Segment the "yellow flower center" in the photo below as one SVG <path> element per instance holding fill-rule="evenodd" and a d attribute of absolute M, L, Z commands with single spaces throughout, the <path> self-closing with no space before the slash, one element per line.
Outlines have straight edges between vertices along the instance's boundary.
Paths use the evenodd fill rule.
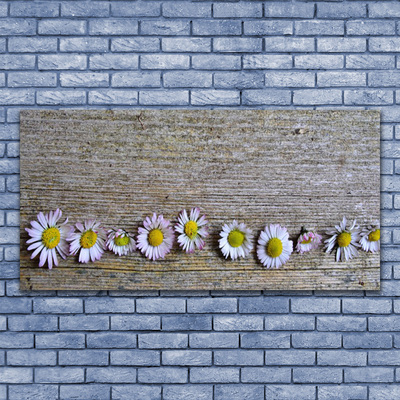
<path fill-rule="evenodd" d="M 117 246 L 124 246 L 130 243 L 130 238 L 127 236 L 117 236 L 119 237 L 115 237 L 114 242 Z"/>
<path fill-rule="evenodd" d="M 269 257 L 275 258 L 280 256 L 283 250 L 283 245 L 281 240 L 277 238 L 273 238 L 268 241 L 266 251 Z"/>
<path fill-rule="evenodd" d="M 231 246 L 235 248 L 241 246 L 244 241 L 245 237 L 245 235 L 241 232 L 237 230 L 233 230 L 229 233 L 228 237 L 228 241 Z"/>
<path fill-rule="evenodd" d="M 198 226 L 196 222 L 190 220 L 185 224 L 184 231 L 187 236 L 192 240 L 197 234 L 198 230 Z"/>
<path fill-rule="evenodd" d="M 54 248 L 59 244 L 60 240 L 60 232 L 58 228 L 53 227 L 45 230 L 42 234 L 42 241 L 45 247 L 49 249 L 53 249 Z"/>
<path fill-rule="evenodd" d="M 309 240 L 304 240 L 300 243 L 303 244 L 309 244 L 312 240 L 312 238 L 307 239 Z"/>
<path fill-rule="evenodd" d="M 369 241 L 374 242 L 380 240 L 380 229 L 378 229 L 374 231 L 369 234 L 368 237 Z"/>
<path fill-rule="evenodd" d="M 346 247 L 350 244 L 351 240 L 351 234 L 347 232 L 344 232 L 340 233 L 337 239 L 338 246 L 341 247 Z"/>
<path fill-rule="evenodd" d="M 81 236 L 80 243 L 82 247 L 87 249 L 92 247 L 95 245 L 98 236 L 97 233 L 91 230 L 88 230 Z"/>
<path fill-rule="evenodd" d="M 161 230 L 159 229 L 152 229 L 149 233 L 148 238 L 149 244 L 154 247 L 156 247 L 160 245 L 163 242 L 164 236 Z"/>

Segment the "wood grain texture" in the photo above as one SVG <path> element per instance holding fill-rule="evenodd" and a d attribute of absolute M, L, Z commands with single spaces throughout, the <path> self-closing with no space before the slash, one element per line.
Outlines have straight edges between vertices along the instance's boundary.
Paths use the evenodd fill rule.
<path fill-rule="evenodd" d="M 287 227 L 292 241 L 296 241 L 302 226 L 316 228 L 321 234 L 341 220 L 343 215 L 363 225 L 379 219 L 380 200 L 379 111 L 278 111 L 256 110 L 121 110 L 115 111 L 69 110 L 21 111 L 21 288 L 25 290 L 68 289 L 98 290 L 103 289 L 184 289 L 287 290 L 315 289 L 343 290 L 347 289 L 378 290 L 380 282 L 380 267 L 379 254 L 364 254 L 348 263 L 337 263 L 333 254 L 325 254 L 322 248 L 304 255 L 293 254 L 289 262 L 278 270 L 267 269 L 257 262 L 255 249 L 249 258 L 225 262 L 218 248 L 219 233 L 223 223 L 236 219 L 247 224 L 257 236 L 267 223 L 279 223 Z M 146 259 L 138 252 L 121 258 L 107 252 L 100 261 L 83 265 L 72 256 L 52 270 L 38 267 L 38 259 L 31 260 L 25 243 L 28 237 L 24 229 L 38 212 L 61 208 L 72 224 L 87 218 L 98 218 L 107 227 L 123 227 L 135 233 L 145 217 L 156 211 L 175 223 L 180 210 L 198 205 L 206 214 L 210 223 L 210 233 L 204 251 L 188 255 L 179 250 L 177 243 L 166 259 L 153 262 Z"/>

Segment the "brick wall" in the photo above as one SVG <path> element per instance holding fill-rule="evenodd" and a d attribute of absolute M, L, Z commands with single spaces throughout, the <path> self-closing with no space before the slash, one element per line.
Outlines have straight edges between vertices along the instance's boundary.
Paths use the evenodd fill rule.
<path fill-rule="evenodd" d="M 187 1 L 0 1 L 0 387 L 0 399 L 20 400 L 85 399 L 173 400 L 344 399 L 392 400 L 400 397 L 400 299 L 400 195 L 400 90 L 400 35 L 400 3 L 388 1 L 248 1 L 229 2 Z M 211 107 L 291 109 L 366 108 L 381 109 L 382 197 L 382 290 L 378 292 L 223 292 L 219 291 L 85 292 L 54 291 L 29 293 L 19 291 L 19 216 L 19 141 L 18 112 L 24 108 L 141 108 L 148 107 Z"/>

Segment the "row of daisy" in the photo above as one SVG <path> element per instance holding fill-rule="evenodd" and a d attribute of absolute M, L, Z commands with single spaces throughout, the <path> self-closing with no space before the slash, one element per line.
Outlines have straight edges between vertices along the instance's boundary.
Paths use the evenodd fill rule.
<path fill-rule="evenodd" d="M 86 220 L 73 226 L 67 225 L 68 219 L 59 224 L 62 214 L 60 208 L 45 215 L 41 211 L 37 217 L 37 221 L 31 221 L 31 228 L 25 228 L 31 238 L 27 241 L 29 251 L 33 251 L 31 258 L 35 257 L 40 253 L 39 267 L 43 267 L 47 261 L 49 269 L 58 265 L 57 252 L 64 259 L 69 255 L 79 255 L 79 262 L 84 263 L 99 260 L 107 249 L 120 256 L 129 254 L 138 248 L 146 257 L 152 260 L 163 258 L 171 251 L 175 237 L 174 230 L 179 234 L 177 239 L 180 246 L 184 251 L 191 253 L 197 249 L 202 250 L 209 232 L 205 215 L 200 216 L 200 208 L 192 208 L 189 214 L 185 209 L 179 214 L 177 224 L 172 228 L 170 222 L 155 213 L 143 221 L 143 226 L 138 228 L 137 244 L 133 234 L 123 229 L 105 229 L 97 220 Z M 380 248 L 380 230 L 379 223 L 360 230 L 355 221 L 350 227 L 346 227 L 347 221 L 345 216 L 341 223 L 327 232 L 331 237 L 325 241 L 326 252 L 330 253 L 336 248 L 336 261 L 346 261 L 358 255 L 357 248 L 361 247 L 366 252 L 377 252 Z M 271 224 L 266 226 L 259 236 L 257 244 L 257 256 L 260 262 L 268 268 L 278 268 L 288 261 L 293 250 L 293 243 L 289 238 L 288 230 L 278 224 Z M 234 260 L 240 257 L 246 258 L 253 248 L 253 233 L 245 224 L 234 221 L 228 224 L 224 224 L 220 233 L 219 246 L 223 255 Z M 301 254 L 318 248 L 323 238 L 316 231 L 302 229 L 297 241 L 296 251 Z"/>

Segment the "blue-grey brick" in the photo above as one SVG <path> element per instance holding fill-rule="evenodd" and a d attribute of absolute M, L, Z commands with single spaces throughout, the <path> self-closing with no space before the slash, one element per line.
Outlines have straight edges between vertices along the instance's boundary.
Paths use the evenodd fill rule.
<path fill-rule="evenodd" d="M 20 333 L 0 332 L 0 338 L 1 348 L 5 349 L 7 348 L 14 349 L 28 348 L 32 348 L 34 344 L 34 338 L 32 333 Z"/>
<path fill-rule="evenodd" d="M 118 17 L 151 17 L 160 16 L 160 4 L 157 2 L 115 2 L 111 4 L 111 15 Z"/>
<path fill-rule="evenodd" d="M 235 20 L 195 20 L 192 22 L 193 26 L 193 35 L 202 36 L 217 36 L 221 35 L 226 36 L 236 36 L 241 34 L 242 27 L 241 26 L 241 21 Z"/>
<path fill-rule="evenodd" d="M 207 400 L 211 399 L 213 394 L 213 390 L 212 386 L 208 385 L 165 385 L 163 388 L 163 400 L 185 400 L 190 399 L 203 400 Z"/>
<path fill-rule="evenodd" d="M 87 347 L 90 348 L 136 348 L 136 334 L 129 332 L 101 332 L 99 333 L 93 333 L 87 334 Z"/>
<path fill-rule="evenodd" d="M 360 383 L 364 382 L 369 383 L 388 383 L 394 381 L 394 372 L 392 368 L 374 367 L 365 367 L 361 368 L 344 368 L 344 379 L 346 383 Z"/>
<path fill-rule="evenodd" d="M 6 243 L 13 244 L 17 244 L 17 230 L 14 228 L 7 227 L 9 228 L 0 228 L 0 244 L 4 244 Z M 19 196 L 17 197 L 11 194 L 4 194 L 0 196 L 0 207 L 4 209 L 14 209 L 19 208 Z M 10 174 L 19 172 L 19 160 L 9 160 L 5 159 L 0 161 L 0 173 L 10 173 Z"/>
<path fill-rule="evenodd" d="M 203 350 L 167 350 L 162 352 L 162 365 L 171 365 L 200 366 L 206 366 L 212 364 L 212 352 Z"/>
<path fill-rule="evenodd" d="M 345 104 L 354 105 L 388 105 L 393 104 L 393 92 L 390 90 L 367 89 L 363 90 L 344 90 L 344 100 Z"/>
<path fill-rule="evenodd" d="M 342 104 L 342 94 L 341 90 L 331 89 L 307 89 L 303 90 L 295 90 L 293 96 L 293 104 L 298 105 L 335 105 Z M 338 311 L 328 311 L 333 308 L 329 308 L 327 312 L 340 312 Z M 312 307 L 318 307 L 315 303 Z M 314 303 L 311 299 L 310 304 Z M 339 300 L 337 299 L 330 299 L 333 300 Z M 314 312 L 310 310 L 309 312 Z"/>
<path fill-rule="evenodd" d="M 234 55 L 215 55 L 217 54 L 210 55 L 204 54 L 206 55 L 192 55 L 192 66 L 194 69 L 211 70 L 239 70 L 241 67 L 241 61 L 240 56 Z M 189 60 L 185 61 L 184 66 L 189 65 Z M 164 57 L 167 55 L 161 55 L 156 57 L 156 61 L 158 57 Z M 151 59 L 146 65 L 151 65 Z M 142 62 L 142 69 L 143 67 L 143 60 Z M 182 64 L 183 60 L 179 63 Z M 160 64 L 164 66 L 164 63 Z M 187 57 L 185 56 L 179 56 L 182 57 Z M 171 63 L 169 61 L 168 65 Z"/>
<path fill-rule="evenodd" d="M 252 385 L 248 384 L 234 385 L 215 385 L 215 400 L 264 400 L 264 387 L 261 385 Z"/>
<path fill-rule="evenodd" d="M 25 350 L 11 350 L 7 352 L 7 364 L 11 366 L 55 366 L 57 359 L 57 355 L 56 351 L 52 350 Z"/>
<path fill-rule="evenodd" d="M 368 76 L 368 80 L 369 86 L 376 87 L 391 87 L 391 86 L 395 87 L 399 86 L 400 82 L 400 72 L 398 71 L 373 71 L 375 72 L 370 72 Z"/>
<path fill-rule="evenodd" d="M 22 399 L 27 400 L 45 400 L 54 399 L 58 397 L 58 389 L 57 385 L 43 385 L 31 384 L 29 385 L 15 385 L 9 386 L 9 400 L 18 400 Z"/>
<path fill-rule="evenodd" d="M 12 331 L 56 331 L 58 326 L 58 322 L 57 317 L 53 316 L 43 316 L 29 315 L 27 316 L 8 316 L 8 322 L 9 330 Z M 19 299 L 12 299 L 15 300 L 19 300 Z M 25 299 L 20 299 L 21 301 Z"/>
<path fill-rule="evenodd" d="M 281 2 L 267 2 L 264 6 L 264 17 L 285 18 L 313 18 L 314 14 L 314 4 L 310 3 L 296 3 L 296 4 Z"/>
<path fill-rule="evenodd" d="M 194 333 L 189 335 L 189 346 L 192 348 L 237 348 L 239 345 L 239 333 L 221 333 L 211 332 L 209 333 Z"/>
<path fill-rule="evenodd" d="M 393 207 L 393 202 L 392 195 L 384 193 L 382 193 L 381 196 L 381 209 L 392 209 Z"/>
<path fill-rule="evenodd" d="M 297 368 L 293 368 L 293 382 L 296 383 L 342 383 L 342 369 L 333 367 L 319 368 L 299 367 Z"/>
<path fill-rule="evenodd" d="M 122 35 L 138 35 L 138 21 L 133 19 L 117 19 L 105 18 L 103 19 L 94 19 L 89 21 L 89 35 L 111 35 L 115 36 Z"/>
<path fill-rule="evenodd" d="M 285 365 L 289 366 L 298 365 L 314 365 L 316 360 L 316 355 L 315 351 L 303 350 L 265 350 L 265 364 L 278 366 Z"/>
<path fill-rule="evenodd" d="M 306 385 L 302 384 L 303 385 L 266 385 L 265 389 L 266 399 L 292 400 L 300 398 L 303 400 L 314 400 L 316 395 L 316 391 L 315 386 Z M 337 387 L 335 384 L 335 388 Z"/>
<path fill-rule="evenodd" d="M 92 37 L 90 38 L 60 38 L 60 51 L 67 52 L 108 52 L 108 39 L 102 38 Z"/>
<path fill-rule="evenodd" d="M 237 300 L 233 298 L 192 298 L 187 300 L 187 311 L 191 313 L 232 313 L 237 312 Z"/>
<path fill-rule="evenodd" d="M 5 53 L 6 51 L 6 39 L 4 38 L 0 38 L 0 53 Z"/>
<path fill-rule="evenodd" d="M 274 89 L 270 90 L 266 89 L 251 89 L 249 90 L 243 90 L 242 95 L 242 103 L 245 105 L 289 105 L 291 102 L 291 92 L 288 90 L 284 90 Z"/>
<path fill-rule="evenodd" d="M 1 316 L 0 321 L 0 331 L 5 331 L 7 328 L 7 317 L 5 316 Z M 4 297 L 4 292 L 3 295 Z"/>
<path fill-rule="evenodd" d="M 314 330 L 315 326 L 315 317 L 292 315 L 280 315 L 276 316 L 267 316 L 265 319 L 265 330 L 286 330 L 303 331 Z"/>
<path fill-rule="evenodd" d="M 6 383 L 10 384 L 15 383 L 31 383 L 33 380 L 33 368 L 24 368 L 26 367 L 16 368 L 2 367 L 0 370 L 0 383 Z"/>
<path fill-rule="evenodd" d="M 295 21 L 295 31 L 296 35 L 305 36 L 327 35 L 331 36 L 344 35 L 344 22 L 335 20 L 331 21 L 319 20 L 307 20 L 303 21 Z"/>
<path fill-rule="evenodd" d="M 0 36 L 28 35 L 34 35 L 36 32 L 36 20 L 32 18 L 33 19 L 20 18 L 22 19 L 14 18 L 10 18 L 6 19 L 0 19 Z"/>
<path fill-rule="evenodd" d="M 326 53 L 333 52 L 337 53 L 350 52 L 357 52 L 361 53 L 366 51 L 366 39 L 362 38 L 344 38 L 317 38 L 317 51 L 320 52 L 328 52 Z"/>
<path fill-rule="evenodd" d="M 239 383 L 239 368 L 222 367 L 202 368 L 198 367 L 194 367 L 190 369 L 190 382 L 195 383 Z"/>
<path fill-rule="evenodd" d="M 370 331 L 400 331 L 400 316 L 384 316 L 382 317 L 370 317 L 368 320 L 368 326 Z"/>
<path fill-rule="evenodd" d="M 138 368 L 138 382 L 143 383 L 186 383 L 188 380 L 188 372 L 187 368 L 163 367 L 151 367 L 147 368 Z"/>
<path fill-rule="evenodd" d="M 108 365 L 108 352 L 104 350 L 93 350 L 63 350 L 59 351 L 59 365 L 86 365 L 103 366 Z"/>
<path fill-rule="evenodd" d="M 160 48 L 160 41 L 158 38 L 144 37 L 138 37 L 134 38 L 116 38 L 111 40 L 111 50 L 114 52 L 157 52 Z"/>
<path fill-rule="evenodd" d="M 273 88 L 274 87 L 286 87 L 284 88 L 293 87 L 315 87 L 315 74 L 310 72 L 302 72 L 292 71 L 288 72 L 276 71 L 268 71 L 265 75 L 265 86 Z"/>
<path fill-rule="evenodd" d="M 10 55 L 6 54 L 1 56 L 0 61 L 0 69 L 7 70 L 27 70 L 34 69 L 35 63 L 35 55 Z"/>
<path fill-rule="evenodd" d="M 38 33 L 41 35 L 82 35 L 86 33 L 86 25 L 85 21 L 74 20 L 66 19 L 58 19 L 56 20 L 39 20 L 38 25 Z"/>
<path fill-rule="evenodd" d="M 400 17 L 400 4 L 396 2 L 392 1 L 391 2 L 387 1 L 389 2 L 383 2 L 371 3 L 369 6 L 369 17 L 372 18 L 389 18 Z"/>
<path fill-rule="evenodd" d="M 8 42 L 8 46 L 9 52 L 22 53 L 28 52 L 29 53 L 38 53 L 57 52 L 57 38 L 21 37 L 10 37 Z"/>
<path fill-rule="evenodd" d="M 392 336 L 388 333 L 367 333 L 351 334 L 347 334 L 343 335 L 343 347 L 346 348 L 364 349 L 385 348 L 392 348 Z"/>
<path fill-rule="evenodd" d="M 292 346 L 295 348 L 341 348 L 341 334 L 337 333 L 313 332 L 301 333 L 292 333 Z"/>
<path fill-rule="evenodd" d="M 8 211 L 6 214 L 6 224 L 9 226 L 19 226 L 20 224 L 20 213 L 17 211 Z M 19 153 L 19 143 L 15 142 L 12 142 L 7 144 L 7 156 L 10 157 L 18 157 Z M 17 248 L 15 247 L 11 247 L 11 249 L 15 250 Z M 4 223 L 4 215 L 3 217 L 3 225 Z"/>
<path fill-rule="evenodd" d="M 390 314 L 392 309 L 392 304 L 391 300 L 375 299 L 343 299 L 342 304 L 343 309 L 343 313 L 366 314 Z"/>
<path fill-rule="evenodd" d="M 165 331 L 175 331 L 198 330 L 200 331 L 205 330 L 212 330 L 212 317 L 210 316 L 186 315 L 182 316 L 162 316 L 162 329 Z"/>
<path fill-rule="evenodd" d="M 135 310 L 135 299 L 117 298 L 90 298 L 85 300 L 85 312 L 90 314 L 95 313 L 95 314 L 104 313 L 133 313 Z"/>
<path fill-rule="evenodd" d="M 344 62 L 344 55 L 326 55 L 318 54 L 316 55 L 295 55 L 295 67 L 302 69 L 338 69 L 343 68 Z"/>
<path fill-rule="evenodd" d="M 385 142 L 381 144 L 381 157 L 394 158 L 400 158 L 400 150 L 396 142 Z"/>
<path fill-rule="evenodd" d="M 393 386 L 395 385 L 376 385 L 378 386 L 371 385 L 369 393 L 369 399 L 372 400 L 385 400 L 398 398 L 400 395 L 400 387 L 399 385 Z"/>
<path fill-rule="evenodd" d="M 313 38 L 299 38 L 277 37 L 268 37 L 264 39 L 265 51 L 270 52 L 306 52 L 310 52 L 314 51 L 315 46 Z M 315 55 L 310 57 L 316 57 Z"/>
<path fill-rule="evenodd" d="M 344 3 L 339 5 L 339 6 L 333 3 L 317 3 L 317 18 L 331 18 L 336 19 L 359 18 L 366 17 L 366 5 L 361 3 Z"/>
<path fill-rule="evenodd" d="M 0 4 L 0 17 L 6 17 L 8 12 L 8 4 L 5 2 L 1 3 Z"/>
<path fill-rule="evenodd" d="M 386 69 L 390 69 L 394 68 L 395 63 L 394 56 L 390 55 L 373 55 L 370 54 L 366 55 L 346 55 L 346 68 L 355 69 L 376 69 L 381 70 Z"/>
<path fill-rule="evenodd" d="M 130 315 L 122 315 L 118 316 L 111 316 L 111 330 L 132 330 L 136 331 L 147 330 L 159 330 L 161 325 L 159 316 Z"/>
<path fill-rule="evenodd" d="M 139 334 L 138 340 L 139 344 L 139 348 L 153 349 L 162 348 L 183 348 L 187 347 L 188 343 L 188 335 L 180 333 L 150 333 L 146 334 Z"/>
<path fill-rule="evenodd" d="M 63 400 L 77 399 L 94 400 L 110 400 L 110 390 L 111 390 L 109 385 L 96 384 L 78 385 L 60 385 L 60 399 Z"/>
<path fill-rule="evenodd" d="M 398 52 L 400 48 L 400 38 L 393 37 L 377 38 L 374 37 L 369 39 L 369 50 L 372 52 Z"/>
<path fill-rule="evenodd" d="M 229 4 L 223 3 L 214 3 L 213 14 L 214 18 L 241 18 L 245 17 L 250 18 L 258 18 L 262 17 L 262 4 L 256 3 L 250 3 L 242 2 Z"/>
<path fill-rule="evenodd" d="M 19 280 L 19 263 L 6 263 L 2 262 L 2 267 L 0 270 L 0 277 L 3 279 L 9 279 L 18 278 Z"/>
<path fill-rule="evenodd" d="M 364 35 L 395 35 L 395 21 L 369 20 L 356 20 L 352 21 L 346 21 L 346 29 L 347 35 L 355 35 L 359 36 Z M 381 7 L 383 3 L 379 3 L 378 5 Z M 373 2 L 370 7 L 374 5 Z M 371 14 L 371 7 L 370 9 L 369 9 Z"/>
<path fill-rule="evenodd" d="M 109 367 L 107 368 L 87 368 L 86 375 L 86 382 L 89 383 L 136 383 L 136 370 L 132 368 L 120 367 Z"/>
<path fill-rule="evenodd" d="M 189 56 L 185 55 L 177 55 L 157 54 L 152 55 L 141 55 L 140 60 L 140 65 L 142 69 L 189 69 Z"/>
<path fill-rule="evenodd" d="M 103 17 L 109 15 L 109 4 L 106 2 L 90 1 L 92 2 L 67 2 L 61 4 L 61 16 L 66 17 Z"/>
<path fill-rule="evenodd" d="M 74 69 L 82 70 L 86 68 L 87 63 L 87 59 L 85 55 L 69 54 L 58 54 L 54 55 L 38 55 L 38 66 L 39 70 L 70 70 L 68 69 L 76 70 Z"/>
<path fill-rule="evenodd" d="M 236 52 L 234 53 L 241 52 L 262 52 L 262 38 L 213 38 L 213 50 L 216 52 Z"/>
<path fill-rule="evenodd" d="M 211 38 L 163 38 L 161 47 L 163 52 L 178 52 L 176 53 L 182 52 L 182 49 L 185 49 L 185 52 L 211 52 Z"/>
<path fill-rule="evenodd" d="M 71 90 L 70 91 L 66 90 L 49 90 L 37 92 L 37 104 L 42 105 L 69 105 L 86 104 L 86 95 L 85 91 Z"/>
<path fill-rule="evenodd" d="M 27 298 L 0 298 L 0 314 L 28 314 L 31 312 L 32 304 L 31 299 Z M 3 230 L 7 228 L 2 228 Z"/>
<path fill-rule="evenodd" d="M 128 55 L 120 54 L 101 54 L 99 55 L 91 55 L 89 59 L 90 68 L 94 70 L 110 69 L 114 70 L 131 69 L 138 69 L 138 56 L 133 54 Z"/>
<path fill-rule="evenodd" d="M 137 384 L 133 385 L 120 385 L 112 387 L 112 400 L 142 400 L 144 399 L 149 400 L 161 400 L 161 387 L 153 385 L 140 385 Z"/>
<path fill-rule="evenodd" d="M 285 313 L 289 312 L 289 299 L 281 297 L 270 298 L 266 297 L 247 297 L 249 298 L 244 297 L 239 299 L 239 312 L 242 313 Z"/>
<path fill-rule="evenodd" d="M 57 87 L 57 77 L 55 73 L 39 72 L 10 72 L 8 75 L 8 86 L 11 87 Z"/>
<path fill-rule="evenodd" d="M 366 86 L 366 73 L 364 72 L 330 71 L 323 71 L 317 73 L 317 83 L 319 87 L 324 87 L 347 86 Z"/>
<path fill-rule="evenodd" d="M 214 365 L 231 365 L 235 366 L 246 365 L 264 365 L 264 354 L 262 350 L 215 350 L 214 353 Z"/>
<path fill-rule="evenodd" d="M 340 313 L 340 299 L 330 298 L 320 298 L 318 299 L 314 298 L 310 299 L 306 298 L 293 298 L 291 302 L 291 308 L 293 313 Z"/>
<path fill-rule="evenodd" d="M 162 13 L 164 17 L 179 18 L 204 18 L 211 17 L 211 3 L 191 3 L 179 1 L 173 2 L 167 2 L 162 5 Z"/>
<path fill-rule="evenodd" d="M 19 126 L 16 124 L 12 124 L 8 125 L 0 125 L 0 139 L 3 140 L 14 140 L 19 139 Z"/>
<path fill-rule="evenodd" d="M 328 386 L 318 385 L 318 399 L 321 400 L 356 400 L 354 399 L 361 400 L 367 400 L 367 390 L 368 390 L 366 386 L 346 385 L 332 385 Z"/>
<path fill-rule="evenodd" d="M 59 16 L 59 3 L 43 2 L 18 2 L 20 1 L 10 3 L 10 16 L 15 17 L 55 17 Z"/>
<path fill-rule="evenodd" d="M 256 331 L 263 330 L 263 316 L 239 316 L 234 315 L 230 316 L 214 316 L 213 324 L 216 331 Z"/>
<path fill-rule="evenodd" d="M 0 87 L 4 87 L 5 85 L 5 75 L 4 73 L 0 73 Z M 5 121 L 5 110 L 3 109 L 1 109 L 0 114 L 0 121 L 3 122 Z"/>
<path fill-rule="evenodd" d="M 6 183 L 5 185 L 6 180 L 5 177 L 0 177 L 0 192 L 5 192 L 6 188 Z M 3 146 L 0 146 L 0 155 L 2 151 L 4 151 L 5 147 L 5 144 L 3 142 Z M 2 154 L 3 157 L 5 153 Z M 0 252 L 1 254 L 1 250 Z M 11 259 L 10 261 L 12 261 Z"/>
<path fill-rule="evenodd" d="M 83 313 L 83 303 L 81 299 L 57 298 L 38 298 L 33 300 L 33 307 L 34 313 L 39 314 L 56 314 Z"/>
<path fill-rule="evenodd" d="M 189 92 L 186 90 L 162 91 L 145 91 L 143 90 L 139 92 L 139 104 L 144 105 L 185 105 L 189 104 Z M 175 308 L 175 311 L 170 312 L 182 312 Z M 162 312 L 168 312 L 167 310 Z"/>
<path fill-rule="evenodd" d="M 264 86 L 264 75 L 260 72 L 223 72 L 214 74 L 214 84 L 216 88 L 233 88 L 237 89 L 254 88 L 260 88 Z"/>
<path fill-rule="evenodd" d="M 141 366 L 156 366 L 160 365 L 160 354 L 158 351 L 148 350 L 112 350 L 110 353 L 110 359 L 111 365 Z"/>
<path fill-rule="evenodd" d="M 246 69 L 292 69 L 292 57 L 289 55 L 243 55 L 243 68 Z"/>
<path fill-rule="evenodd" d="M 210 72 L 195 71 L 189 70 L 191 71 L 181 71 L 177 72 L 175 71 L 165 72 L 163 75 L 163 81 L 164 87 L 212 87 L 212 73 Z M 159 75 L 157 75 L 158 79 L 154 82 L 158 82 L 157 87 L 159 84 Z"/>
<path fill-rule="evenodd" d="M 65 331 L 76 330 L 92 331 L 105 330 L 109 330 L 109 317 L 105 316 L 85 315 L 76 315 L 72 316 L 64 316 L 60 317 L 60 329 Z"/>
<path fill-rule="evenodd" d="M 367 322 L 365 317 L 359 317 L 343 316 L 319 316 L 317 319 L 317 329 L 320 331 L 365 331 L 367 327 Z"/>
<path fill-rule="evenodd" d="M 269 35 L 293 35 L 293 25 L 291 21 L 266 20 L 261 21 L 244 21 L 244 35 L 254 35 L 258 36 Z"/>
<path fill-rule="evenodd" d="M 325 366 L 367 366 L 367 353 L 365 352 L 354 351 L 336 350 L 326 350 L 324 351 L 318 351 L 317 356 L 317 364 Z"/>
<path fill-rule="evenodd" d="M 291 383 L 291 368 L 277 368 L 255 367 L 246 367 L 241 369 L 241 381 L 245 383 Z"/>
<path fill-rule="evenodd" d="M 368 357 L 368 361 L 369 365 L 392 365 L 396 366 L 400 365 L 400 351 L 396 350 L 372 350 L 374 351 L 369 351 Z"/>
<path fill-rule="evenodd" d="M 54 367 L 50 368 L 35 368 L 35 382 L 40 383 L 84 383 L 84 368 L 78 367 L 69 367 L 67 368 Z"/>
<path fill-rule="evenodd" d="M 79 72 L 77 73 L 71 72 L 69 73 L 60 73 L 60 82 L 61 86 L 66 87 L 107 87 L 109 84 L 109 77 L 108 73 Z"/>
<path fill-rule="evenodd" d="M 280 333 L 258 332 L 253 333 L 247 333 L 241 334 L 240 342 L 242 348 L 290 348 L 290 333 Z"/>
<path fill-rule="evenodd" d="M 177 20 L 173 21 L 169 20 L 143 20 L 141 23 L 141 29 L 140 33 L 143 35 L 171 36 L 174 35 L 190 35 L 190 22 L 183 20 Z"/>
<path fill-rule="evenodd" d="M 105 105 L 113 104 L 120 105 L 118 104 L 125 105 L 136 105 L 138 102 L 138 94 L 136 91 L 126 90 L 121 90 L 103 89 L 101 90 L 94 90 L 89 92 L 88 103 L 91 104 L 107 104 Z"/>

